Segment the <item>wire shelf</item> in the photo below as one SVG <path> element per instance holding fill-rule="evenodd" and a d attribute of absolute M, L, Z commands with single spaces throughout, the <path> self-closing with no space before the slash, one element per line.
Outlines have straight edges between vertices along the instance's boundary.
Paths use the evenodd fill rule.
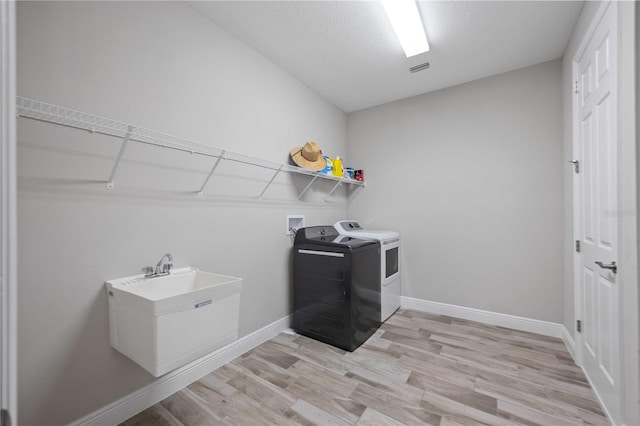
<path fill-rule="evenodd" d="M 328 195 L 332 194 L 338 186 L 344 183 L 358 187 L 363 187 L 365 182 L 353 179 L 323 174 L 287 164 L 279 163 L 222 149 L 199 143 L 110 119 L 87 113 L 22 97 L 17 97 L 17 113 L 19 117 L 27 118 L 110 136 L 123 140 L 120 151 L 117 157 L 107 187 L 113 189 L 113 180 L 120 161 L 129 141 L 141 143 L 210 157 L 214 157 L 218 159 L 198 192 L 201 196 L 207 183 L 213 174 L 221 159 L 250 165 L 277 171 L 258 197 L 261 198 L 273 181 L 278 173 L 282 172 L 305 175 L 313 178 L 297 198 L 300 199 L 317 178 L 334 181 L 335 185 Z"/>

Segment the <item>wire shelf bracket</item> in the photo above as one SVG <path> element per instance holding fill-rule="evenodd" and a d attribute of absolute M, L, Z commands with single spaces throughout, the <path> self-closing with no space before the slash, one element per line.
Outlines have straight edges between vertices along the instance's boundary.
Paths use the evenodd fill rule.
<path fill-rule="evenodd" d="M 328 202 L 328 200 L 338 187 L 342 184 L 343 180 L 341 179 L 337 181 L 337 182 L 327 195 L 324 201 L 327 202 Z"/>
<path fill-rule="evenodd" d="M 211 178 L 214 172 L 218 166 L 220 162 L 224 157 L 225 153 L 224 149 L 217 159 L 209 173 L 198 192 L 198 195 L 202 197 L 204 189 Z"/>
<path fill-rule="evenodd" d="M 262 199 L 262 197 L 267 190 L 273 182 L 279 173 L 282 169 L 283 165 L 280 165 L 279 167 L 274 174 L 267 184 L 258 197 L 258 199 Z"/>
<path fill-rule="evenodd" d="M 107 186 L 108 189 L 114 189 L 114 178 L 119 165 L 128 143 L 133 132 L 133 126 L 129 125 L 118 154 L 108 181 Z"/>
<path fill-rule="evenodd" d="M 315 175 L 311 181 L 309 183 L 298 196 L 297 199 L 300 200 L 301 198 L 307 191 L 312 185 L 318 177 L 320 175 Z"/>

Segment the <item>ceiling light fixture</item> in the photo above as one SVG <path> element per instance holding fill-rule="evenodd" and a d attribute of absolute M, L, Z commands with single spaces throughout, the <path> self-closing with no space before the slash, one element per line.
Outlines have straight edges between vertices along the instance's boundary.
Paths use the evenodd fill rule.
<path fill-rule="evenodd" d="M 429 47 L 425 32 L 417 7 L 416 0 L 381 0 L 387 15 L 402 46 L 407 58 L 429 51 Z"/>

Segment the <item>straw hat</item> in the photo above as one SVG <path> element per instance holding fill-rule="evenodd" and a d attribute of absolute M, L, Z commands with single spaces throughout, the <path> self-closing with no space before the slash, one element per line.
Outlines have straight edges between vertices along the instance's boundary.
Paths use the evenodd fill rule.
<path fill-rule="evenodd" d="M 293 148 L 290 153 L 292 160 L 299 166 L 314 171 L 318 171 L 324 168 L 327 163 L 321 154 L 318 145 L 314 142 L 308 142 L 302 147 Z"/>

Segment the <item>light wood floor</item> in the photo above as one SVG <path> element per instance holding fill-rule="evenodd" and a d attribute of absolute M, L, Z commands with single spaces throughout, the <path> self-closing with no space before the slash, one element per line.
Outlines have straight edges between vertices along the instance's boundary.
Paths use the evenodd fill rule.
<path fill-rule="evenodd" d="M 209 425 L 213 424 L 250 425 L 264 424 L 339 425 L 351 424 L 364 425 L 463 425 L 476 424 L 609 425 L 608 421 L 580 369 L 574 363 L 560 339 L 408 310 L 399 310 L 361 347 L 350 353 L 299 335 L 281 334 L 127 421 L 124 426 L 161 425 Z"/>

